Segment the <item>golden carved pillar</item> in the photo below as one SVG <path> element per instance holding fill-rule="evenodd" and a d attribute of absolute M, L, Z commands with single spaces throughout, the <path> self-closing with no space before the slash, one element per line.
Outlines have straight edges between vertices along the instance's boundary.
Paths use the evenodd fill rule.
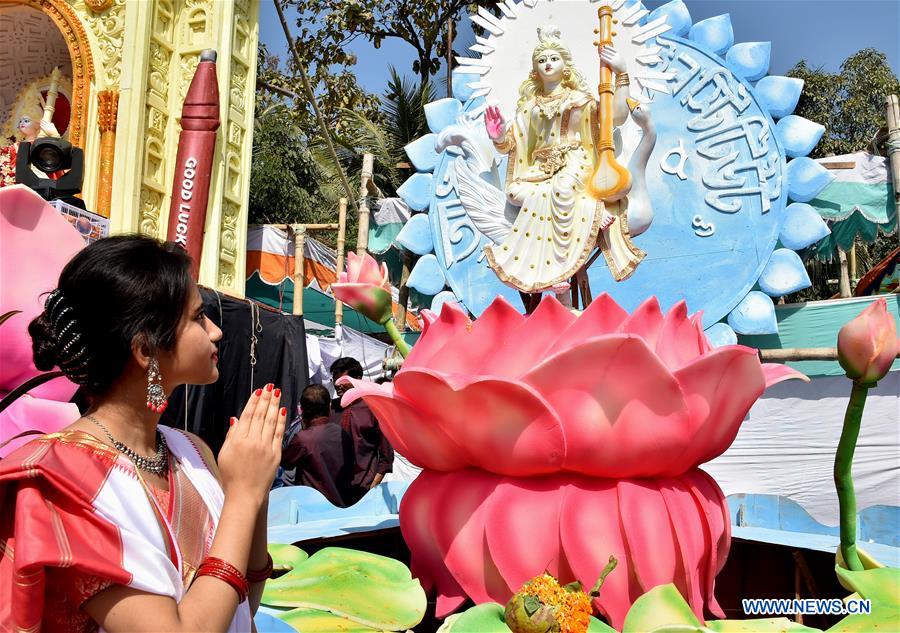
<path fill-rule="evenodd" d="M 117 116 L 119 95 L 118 90 L 104 90 L 97 93 L 99 106 L 98 119 L 100 134 L 99 180 L 96 209 L 96 213 L 109 218 L 111 205 Z"/>

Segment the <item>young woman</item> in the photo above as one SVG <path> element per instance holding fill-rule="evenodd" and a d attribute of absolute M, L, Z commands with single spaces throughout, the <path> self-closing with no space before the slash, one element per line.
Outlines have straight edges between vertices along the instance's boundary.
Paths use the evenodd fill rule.
<path fill-rule="evenodd" d="M 97 241 L 78 253 L 62 271 L 57 288 L 49 293 L 43 313 L 29 325 L 36 367 L 47 370 L 57 366 L 89 395 L 91 406 L 86 414 L 63 431 L 34 440 L 0 462 L 0 630 L 91 631 L 250 631 L 264 580 L 272 569 L 266 549 L 266 499 L 279 460 L 286 413 L 280 406 L 280 391 L 270 384 L 252 394 L 240 418 L 234 418 L 216 465 L 208 448 L 195 436 L 157 424 L 168 393 L 180 384 L 208 384 L 218 379 L 217 346 L 222 331 L 205 317 L 199 292 L 190 275 L 190 258 L 178 247 L 141 236 L 120 236 Z"/>

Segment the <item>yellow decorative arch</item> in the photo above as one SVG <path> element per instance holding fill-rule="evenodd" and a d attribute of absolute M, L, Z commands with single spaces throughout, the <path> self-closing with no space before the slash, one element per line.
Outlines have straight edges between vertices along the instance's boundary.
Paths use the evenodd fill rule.
<path fill-rule="evenodd" d="M 94 66 L 88 38 L 80 20 L 65 0 L 12 0 L 17 4 L 21 4 L 36 9 L 48 15 L 59 29 L 67 45 L 72 63 L 73 76 L 72 81 L 73 88 L 69 139 L 74 146 L 82 147 L 85 139 L 89 104 L 90 84 L 94 74 Z"/>

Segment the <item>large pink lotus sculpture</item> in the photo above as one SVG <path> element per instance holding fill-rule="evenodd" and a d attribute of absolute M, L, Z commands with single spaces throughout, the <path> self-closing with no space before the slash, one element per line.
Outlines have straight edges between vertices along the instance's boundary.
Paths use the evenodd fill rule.
<path fill-rule="evenodd" d="M 0 326 L 0 398 L 40 373 L 33 365 L 31 339 L 27 332 L 28 323 L 42 312 L 44 295 L 55 288 L 61 271 L 72 256 L 85 246 L 84 240 L 75 228 L 35 192 L 23 185 L 0 188 L 0 315 L 16 310 L 20 311 Z M 67 403 L 78 387 L 64 378 L 56 378 L 33 389 L 0 413 L 0 444 L 24 431 L 31 430 L 53 432 L 73 422 L 79 415 L 77 406 Z M 32 438 L 26 437 L 0 448 L 0 457 Z"/>
<path fill-rule="evenodd" d="M 722 616 L 713 592 L 715 576 L 724 563 L 730 544 L 728 509 L 719 487 L 698 466 L 722 453 L 731 444 L 745 415 L 769 384 L 801 375 L 783 366 L 761 365 L 755 351 L 741 345 L 711 349 L 697 317 L 689 318 L 682 302 L 663 315 L 655 298 L 646 301 L 630 316 L 607 295 L 600 296 L 578 318 L 550 297 L 528 318 L 499 298 L 473 323 L 454 305 L 445 305 L 439 318 L 429 323 L 391 386 L 355 381 L 344 403 L 364 397 L 396 449 L 425 470 L 405 494 L 400 511 L 401 530 L 413 554 L 413 570 L 426 586 L 437 586 L 437 615 L 443 618 L 466 600 L 505 602 L 522 583 L 547 569 L 564 583 L 580 578 L 589 587 L 613 554 L 619 565 L 607 578 L 594 605 L 618 628 L 633 600 L 654 586 L 674 582 L 701 618 L 705 607 Z"/>

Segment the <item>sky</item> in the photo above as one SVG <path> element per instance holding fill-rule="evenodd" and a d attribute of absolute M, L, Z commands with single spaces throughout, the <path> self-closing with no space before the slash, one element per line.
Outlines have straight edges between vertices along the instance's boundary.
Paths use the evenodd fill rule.
<path fill-rule="evenodd" d="M 812 68 L 821 67 L 828 72 L 837 72 L 844 59 L 863 48 L 874 48 L 886 54 L 894 73 L 900 75 L 900 0 L 685 0 L 694 22 L 725 13 L 730 13 L 736 42 L 768 41 L 772 43 L 770 75 L 783 74 L 803 58 Z M 365 41 L 354 42 L 352 49 L 357 56 L 356 74 L 360 84 L 366 91 L 382 94 L 387 83 L 389 66 L 393 66 L 412 77 L 411 65 L 415 55 L 411 46 L 399 40 L 387 39 L 377 51 Z M 284 56 L 287 51 L 284 35 L 272 0 L 261 0 L 260 18 L 260 40 L 272 53 Z M 467 42 L 475 42 L 467 21 L 460 26 L 458 37 Z M 667 0 L 645 0 L 644 5 L 651 10 L 663 4 Z M 288 13 L 289 23 L 295 24 Z"/>

